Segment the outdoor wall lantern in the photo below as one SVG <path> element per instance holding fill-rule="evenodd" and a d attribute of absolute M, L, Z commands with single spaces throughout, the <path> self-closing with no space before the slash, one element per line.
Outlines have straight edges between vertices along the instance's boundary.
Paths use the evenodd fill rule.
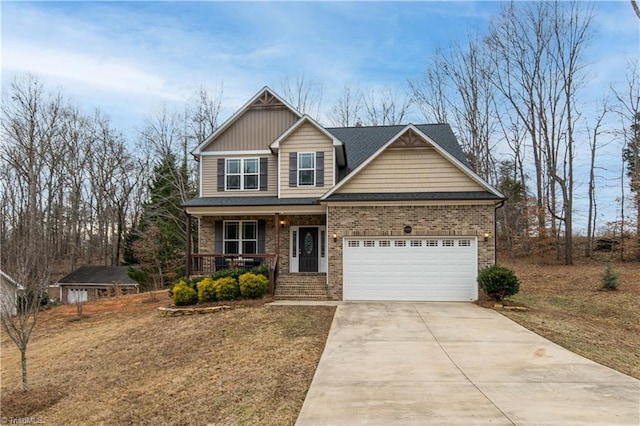
<path fill-rule="evenodd" d="M 410 234 L 412 231 L 412 227 L 410 225 L 406 225 L 405 227 L 404 225 L 404 233 L 406 234 Z"/>
<path fill-rule="evenodd" d="M 332 238 L 333 236 L 333 241 L 336 242 L 337 242 L 337 234 L 335 233 L 333 233 Z"/>
<path fill-rule="evenodd" d="M 280 220 L 280 227 L 283 228 L 285 227 L 286 223 L 286 221 L 284 220 Z"/>
<path fill-rule="evenodd" d="M 484 242 L 488 242 L 489 238 L 489 233 L 485 233 L 484 236 Z"/>

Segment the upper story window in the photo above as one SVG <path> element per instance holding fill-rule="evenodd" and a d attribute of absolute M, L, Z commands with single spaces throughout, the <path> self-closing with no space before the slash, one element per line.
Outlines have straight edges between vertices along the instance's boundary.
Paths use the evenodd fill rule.
<path fill-rule="evenodd" d="M 322 150 L 315 152 L 289 152 L 289 187 L 324 187 L 324 169 L 325 171 L 324 158 L 325 154 Z"/>
<path fill-rule="evenodd" d="M 225 191 L 242 190 L 259 190 L 259 158 L 226 158 L 225 177 Z"/>
<path fill-rule="evenodd" d="M 310 153 L 298 153 L 298 186 L 315 186 L 316 164 L 316 155 L 315 151 Z"/>

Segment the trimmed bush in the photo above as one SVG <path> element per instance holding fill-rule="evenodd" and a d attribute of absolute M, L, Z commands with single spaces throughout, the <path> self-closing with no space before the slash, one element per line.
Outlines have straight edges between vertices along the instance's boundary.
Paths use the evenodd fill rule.
<path fill-rule="evenodd" d="M 193 305 L 198 302 L 198 296 L 195 290 L 188 285 L 185 281 L 181 281 L 174 286 L 172 290 L 172 301 L 175 306 L 184 306 Z"/>
<path fill-rule="evenodd" d="M 514 272 L 507 268 L 495 265 L 484 268 L 480 271 L 478 279 L 480 287 L 489 297 L 497 301 L 501 300 L 504 298 L 518 293 L 519 289 L 519 281 Z"/>
<path fill-rule="evenodd" d="M 200 280 L 197 284 L 197 289 L 198 299 L 199 303 L 213 302 L 217 300 L 215 281 L 211 278 L 205 278 Z"/>
<path fill-rule="evenodd" d="M 253 274 L 259 275 L 263 275 L 264 277 L 268 278 L 269 274 L 269 269 L 267 264 L 261 264 L 261 265 L 253 267 L 249 272 Z"/>
<path fill-rule="evenodd" d="M 169 297 L 173 299 L 173 292 L 174 288 L 180 285 L 189 286 L 189 284 L 183 279 L 182 279 L 174 281 L 169 287 L 168 292 Z"/>
<path fill-rule="evenodd" d="M 261 297 L 267 292 L 268 288 L 268 279 L 263 275 L 249 272 L 244 274 L 239 277 L 239 285 L 240 293 L 242 297 L 249 298 L 256 298 Z"/>
<path fill-rule="evenodd" d="M 221 278 L 215 281 L 216 293 L 217 299 L 221 301 L 226 300 L 232 300 L 238 297 L 240 292 L 238 284 L 236 280 L 232 277 L 224 277 L 226 278 Z"/>
<path fill-rule="evenodd" d="M 619 273 L 615 272 L 611 264 L 608 264 L 606 268 L 601 277 L 602 288 L 608 290 L 617 290 Z"/>
<path fill-rule="evenodd" d="M 240 275 L 241 275 L 245 272 L 244 268 L 229 268 L 227 269 L 223 269 L 216 272 L 212 275 L 213 281 L 217 280 L 221 278 L 225 278 L 230 277 L 237 281 L 238 281 Z"/>

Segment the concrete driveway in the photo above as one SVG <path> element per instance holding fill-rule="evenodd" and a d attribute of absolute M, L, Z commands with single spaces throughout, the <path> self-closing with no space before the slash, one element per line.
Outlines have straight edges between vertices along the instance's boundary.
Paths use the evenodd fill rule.
<path fill-rule="evenodd" d="M 640 425 L 640 381 L 574 354 L 529 331 L 496 312 L 468 303 L 345 302 L 338 306 L 326 346 L 296 424 L 301 425 L 464 425 L 481 424 L 504 425 Z"/>

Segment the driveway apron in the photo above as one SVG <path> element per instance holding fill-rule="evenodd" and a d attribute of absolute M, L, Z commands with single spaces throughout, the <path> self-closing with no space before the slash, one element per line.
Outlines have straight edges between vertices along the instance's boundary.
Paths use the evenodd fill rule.
<path fill-rule="evenodd" d="M 640 425 L 640 381 L 579 356 L 531 332 L 496 312 L 466 303 L 345 302 L 338 306 L 325 348 L 296 424 L 301 425 L 471 425 L 478 424 L 511 425 Z"/>

